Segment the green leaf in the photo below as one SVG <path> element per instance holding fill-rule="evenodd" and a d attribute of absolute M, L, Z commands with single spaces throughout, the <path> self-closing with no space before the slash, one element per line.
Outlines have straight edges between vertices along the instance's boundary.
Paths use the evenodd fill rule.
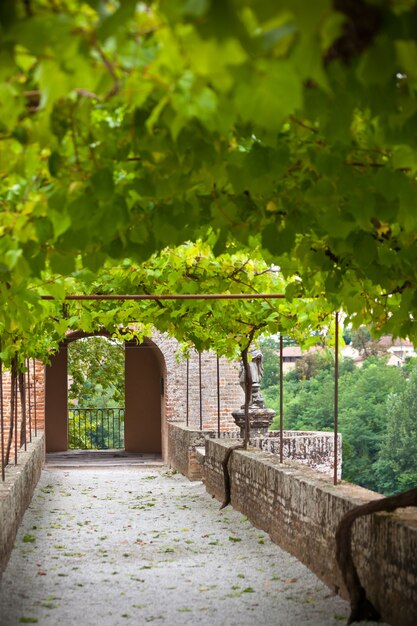
<path fill-rule="evenodd" d="M 55 238 L 57 238 L 71 227 L 71 220 L 69 216 L 65 211 L 61 212 L 50 210 L 48 214 L 53 226 Z"/>
<path fill-rule="evenodd" d="M 395 168 L 402 169 L 408 169 L 414 173 L 417 169 L 417 151 L 407 145 L 403 145 L 401 146 L 396 146 L 394 150 L 392 161 Z"/>
<path fill-rule="evenodd" d="M 65 276 L 72 273 L 75 269 L 75 260 L 73 256 L 60 254 L 58 253 L 53 253 L 50 257 L 50 262 L 52 271 Z"/>
<path fill-rule="evenodd" d="M 110 200 L 110 199 L 114 192 L 114 188 L 113 171 L 107 167 L 96 172 L 91 178 L 91 182 L 94 192 L 95 196 L 100 200 Z"/>
<path fill-rule="evenodd" d="M 375 43 L 365 51 L 359 63 L 357 73 L 360 81 L 365 85 L 383 85 L 392 79 L 398 69 L 395 59 L 395 51 L 391 42 L 385 37 L 381 36 L 376 38 Z"/>
<path fill-rule="evenodd" d="M 235 93 L 235 105 L 243 120 L 274 131 L 280 130 L 285 119 L 302 105 L 302 88 L 295 68 L 290 61 L 276 61 L 272 63 L 259 62 L 250 75 L 242 76 Z"/>
<path fill-rule="evenodd" d="M 412 40 L 397 40 L 395 43 L 399 65 L 398 69 L 403 71 L 410 79 L 417 79 L 417 43 Z"/>

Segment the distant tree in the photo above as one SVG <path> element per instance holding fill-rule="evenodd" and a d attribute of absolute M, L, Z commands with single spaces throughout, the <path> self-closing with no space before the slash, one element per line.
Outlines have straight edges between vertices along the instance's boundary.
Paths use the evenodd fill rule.
<path fill-rule="evenodd" d="M 417 451 L 411 442 L 416 432 L 407 421 L 407 431 L 410 435 L 399 436 L 394 428 L 401 428 L 393 418 L 403 410 L 397 405 L 389 411 L 388 406 L 405 385 L 417 396 L 417 363 L 412 362 L 405 368 L 395 368 L 387 365 L 385 358 L 369 357 L 361 368 L 357 368 L 351 359 L 341 359 L 339 371 L 339 426 L 343 442 L 343 478 L 351 482 L 382 493 L 392 493 L 412 485 L 415 478 L 412 454 L 417 458 Z M 294 369 L 284 376 L 284 427 L 293 430 L 332 430 L 334 418 L 334 370 L 332 361 L 319 352 L 309 356 L 310 376 L 300 376 L 300 370 Z M 264 396 L 267 406 L 278 412 L 271 429 L 279 429 L 279 385 L 273 385 L 264 390 Z M 392 441 L 399 438 L 398 448 L 403 449 L 404 464 L 398 459 L 387 456 L 392 446 Z M 410 403 L 408 417 L 403 417 L 404 429 L 407 419 L 412 420 L 413 409 L 417 415 L 417 401 Z M 413 379 L 416 389 L 405 381 Z M 386 439 L 387 433 L 391 433 L 391 440 Z"/>
<path fill-rule="evenodd" d="M 343 339 L 346 345 L 349 345 L 352 341 L 352 329 L 349 327 L 345 327 L 343 330 Z"/>
<path fill-rule="evenodd" d="M 393 494 L 413 488 L 417 486 L 417 371 L 414 370 L 406 383 L 399 392 L 390 396 L 387 405 L 387 428 L 381 444 L 381 451 L 377 466 L 377 474 L 382 491 L 387 494 Z"/>
<path fill-rule="evenodd" d="M 340 427 L 343 437 L 343 478 L 356 484 L 381 492 L 383 488 L 375 471 L 375 465 L 378 460 L 383 438 L 387 429 L 387 401 L 391 394 L 397 393 L 404 383 L 404 375 L 401 369 L 386 365 L 385 360 L 375 357 L 366 360 L 363 366 L 343 376 L 340 381 L 339 410 L 339 419 Z"/>
<path fill-rule="evenodd" d="M 330 370 L 333 366 L 333 355 L 327 349 L 319 352 L 306 352 L 296 363 L 296 372 L 299 379 L 309 380 L 323 370 Z"/>
<path fill-rule="evenodd" d="M 351 332 L 351 341 L 352 347 L 356 349 L 362 355 L 369 356 L 368 349 L 369 351 L 369 343 L 371 340 L 371 335 L 369 330 L 364 326 L 360 326 L 359 328 Z"/>
<path fill-rule="evenodd" d="M 262 390 L 278 384 L 279 380 L 279 337 L 276 336 L 262 337 L 259 342 L 259 347 L 262 352 L 264 361 L 264 372 L 261 384 Z"/>
<path fill-rule="evenodd" d="M 280 365 L 279 360 L 280 340 L 279 335 L 272 335 L 274 336 L 262 337 L 259 342 L 259 346 L 263 354 L 264 360 L 264 372 L 261 384 L 263 390 L 275 385 L 279 385 L 279 375 Z M 288 336 L 283 336 L 283 347 L 293 346 L 296 345 L 294 340 Z"/>
<path fill-rule="evenodd" d="M 124 346 L 119 342 L 102 337 L 90 337 L 88 338 L 80 339 L 70 344 L 68 351 L 69 403 L 81 407 L 95 407 L 124 406 Z"/>
<path fill-rule="evenodd" d="M 357 329 L 351 331 L 351 343 L 352 347 L 358 350 L 359 354 L 366 358 L 373 356 L 382 356 L 387 354 L 387 346 L 376 340 L 373 339 L 370 331 L 367 327 L 362 325 Z"/>

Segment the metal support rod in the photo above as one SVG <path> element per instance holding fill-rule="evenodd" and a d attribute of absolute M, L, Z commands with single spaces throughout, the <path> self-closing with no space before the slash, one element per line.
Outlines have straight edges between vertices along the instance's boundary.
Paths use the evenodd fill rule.
<path fill-rule="evenodd" d="M 17 465 L 18 447 L 18 385 L 17 364 L 15 363 L 12 369 L 12 393 L 14 401 L 14 420 L 15 454 L 15 465 Z"/>
<path fill-rule="evenodd" d="M 63 299 L 68 301 L 75 300 L 145 300 L 149 301 L 168 300 L 235 300 L 258 299 L 285 299 L 287 295 L 274 293 L 269 294 L 257 293 L 241 293 L 239 294 L 149 294 L 89 294 L 91 295 L 79 294 L 68 295 Z M 39 297 L 43 300 L 55 300 L 55 297 L 50 295 L 43 295 Z M 297 295 L 296 298 L 304 298 L 300 295 Z"/>
<path fill-rule="evenodd" d="M 29 357 L 26 361 L 27 373 L 27 389 L 28 411 L 29 433 L 29 441 L 32 442 L 32 417 L 31 394 L 30 371 L 30 361 Z"/>
<path fill-rule="evenodd" d="M 186 372 L 186 425 L 188 428 L 189 424 L 189 357 L 187 357 Z"/>
<path fill-rule="evenodd" d="M 3 377 L 2 361 L 0 358 L 0 434 L 1 438 L 0 442 L 1 446 L 1 465 L 2 481 L 5 481 L 5 468 L 4 439 L 4 415 L 3 392 Z"/>
<path fill-rule="evenodd" d="M 339 314 L 337 311 L 335 314 L 335 360 L 334 383 L 334 485 L 337 485 L 338 477 L 338 394 L 339 372 Z"/>
<path fill-rule="evenodd" d="M 217 435 L 219 439 L 220 437 L 220 385 L 220 363 L 219 356 L 217 356 Z"/>
<path fill-rule="evenodd" d="M 279 390 L 279 402 L 280 436 L 280 463 L 283 463 L 283 338 L 280 332 L 279 349 L 279 354 L 280 362 L 279 373 L 280 379 Z"/>
<path fill-rule="evenodd" d="M 22 443 L 22 431 L 23 429 L 24 438 L 23 443 L 25 452 L 27 449 L 27 421 L 26 398 L 26 391 L 24 371 L 19 374 L 19 385 L 21 408 L 21 428 L 20 443 Z"/>
<path fill-rule="evenodd" d="M 35 438 L 37 435 L 37 400 L 36 379 L 36 362 L 34 358 L 33 361 L 33 371 L 34 399 L 34 418 L 35 434 Z"/>
<path fill-rule="evenodd" d="M 200 430 L 202 430 L 202 421 L 203 423 L 202 414 L 202 377 L 201 356 L 201 352 L 199 352 L 199 399 L 200 419 Z"/>

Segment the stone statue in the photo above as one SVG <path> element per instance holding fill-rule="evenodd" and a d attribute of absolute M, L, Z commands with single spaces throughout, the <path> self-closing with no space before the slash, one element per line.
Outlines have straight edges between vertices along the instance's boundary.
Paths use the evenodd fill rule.
<path fill-rule="evenodd" d="M 249 419 L 250 437 L 255 437 L 266 436 L 270 425 L 275 415 L 274 411 L 265 407 L 264 400 L 260 391 L 260 383 L 264 373 L 262 352 L 258 349 L 252 348 L 249 352 L 250 359 L 249 364 L 252 380 L 251 396 L 248 409 Z M 245 429 L 245 404 L 239 410 L 232 412 L 235 422 L 240 429 L 240 437 L 248 436 Z M 245 393 L 245 371 L 242 363 L 239 373 L 239 382 Z"/>
<path fill-rule="evenodd" d="M 262 352 L 258 349 L 254 348 L 249 351 L 249 355 L 251 356 L 251 361 L 249 361 L 249 365 L 252 377 L 252 385 L 250 406 L 264 407 L 264 401 L 260 389 L 260 383 L 264 372 L 263 363 L 263 357 Z M 245 393 L 245 371 L 242 363 L 239 374 L 239 379 L 240 385 Z"/>

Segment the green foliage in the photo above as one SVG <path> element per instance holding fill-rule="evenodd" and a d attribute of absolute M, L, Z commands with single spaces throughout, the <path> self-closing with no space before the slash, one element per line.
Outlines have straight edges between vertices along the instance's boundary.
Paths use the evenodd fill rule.
<path fill-rule="evenodd" d="M 384 492 L 388 494 L 393 494 L 416 487 L 417 483 L 417 423 L 416 419 L 417 403 L 417 373 L 415 368 L 410 377 L 403 386 L 388 398 L 387 407 L 387 428 L 382 441 L 381 450 L 377 466 L 377 475 Z"/>
<path fill-rule="evenodd" d="M 350 359 L 342 360 L 340 364 L 339 389 L 339 428 L 343 438 L 343 478 L 348 481 L 382 493 L 388 494 L 416 486 L 416 455 L 417 435 L 415 426 L 414 395 L 417 379 L 415 363 L 403 369 L 386 365 L 384 359 L 372 357 L 365 361 L 362 368 L 356 368 Z M 315 368 L 309 378 L 300 376 L 296 368 L 284 377 L 284 428 L 296 430 L 332 430 L 334 415 L 334 371 L 327 360 L 314 354 Z M 267 406 L 279 411 L 279 386 L 271 386 L 263 391 Z M 277 417 L 271 427 L 279 429 Z"/>
<path fill-rule="evenodd" d="M 262 352 L 264 360 L 264 372 L 261 381 L 261 385 L 262 389 L 277 385 L 279 381 L 279 338 L 272 336 L 270 337 L 262 337 L 259 342 L 259 346 Z"/>
<path fill-rule="evenodd" d="M 111 449 L 124 447 L 124 428 L 123 421 L 125 398 L 125 359 L 123 343 L 103 337 L 98 336 L 78 339 L 68 345 L 68 365 L 69 387 L 68 391 L 69 413 L 68 445 L 69 449 Z M 122 411 L 116 410 L 118 406 Z"/>
<path fill-rule="evenodd" d="M 325 294 L 331 309 L 343 307 L 357 325 L 372 320 L 376 330 L 415 337 L 414 321 L 416 273 L 415 211 L 416 193 L 416 43 L 413 28 L 417 15 L 416 3 L 387 3 L 366 1 L 353 13 L 322 0 L 309 9 L 305 2 L 267 0 L 219 3 L 172 0 L 168 2 L 50 3 L 34 0 L 0 12 L 0 91 L 1 99 L 0 156 L 0 298 L 8 304 L 0 314 L 1 334 L 10 338 L 16 328 L 27 329 L 40 306 L 36 296 L 41 290 L 33 287 L 45 270 L 69 277 L 79 272 L 79 264 L 96 272 L 107 259 L 145 261 L 155 251 L 203 236 L 215 238 L 216 252 L 224 252 L 230 239 L 253 250 L 261 245 L 266 260 L 279 264 L 286 278 L 298 273 L 300 284 L 287 289 L 290 300 L 298 292 L 314 297 Z M 48 292 L 57 288 L 68 292 L 68 284 L 53 277 Z"/>
<path fill-rule="evenodd" d="M 124 449 L 124 412 L 120 411 L 82 410 L 74 410 L 69 409 L 69 416 L 68 441 L 68 449 L 96 450 L 115 449 Z"/>
<path fill-rule="evenodd" d="M 330 312 L 342 308 L 355 328 L 371 323 L 375 332 L 417 339 L 417 244 L 416 240 L 417 106 L 416 41 L 417 3 L 364 0 L 355 11 L 325 0 L 308 3 L 302 0 L 210 1 L 89 2 L 32 0 L 0 7 L 0 319 L 1 356 L 7 367 L 15 356 L 21 369 L 26 356 L 48 357 L 71 328 L 120 334 L 120 328 L 139 340 L 155 326 L 200 349 L 212 346 L 218 353 L 233 356 L 263 332 L 294 334 L 310 343 L 312 329 L 328 324 Z M 65 294 L 100 292 L 197 292 L 204 287 L 206 291 L 284 290 L 288 301 L 282 307 L 265 300 L 249 304 L 149 304 L 138 306 L 72 305 L 64 316 L 61 307 Z M 186 247 L 175 261 L 175 252 L 184 241 L 208 240 L 215 253 L 188 261 Z M 281 267 L 280 279 L 235 265 L 253 257 L 260 263 Z M 41 302 L 41 293 L 56 298 L 57 302 Z M 239 250 L 240 261 L 226 259 Z M 131 323 L 142 320 L 134 331 Z"/>
<path fill-rule="evenodd" d="M 279 353 L 280 345 L 279 336 L 269 336 L 267 337 L 261 337 L 259 341 L 259 345 L 264 357 L 264 371 L 261 383 L 261 389 L 267 389 L 275 385 L 279 384 Z M 283 336 L 283 347 L 291 346 L 295 345 L 295 341 L 289 336 Z"/>
<path fill-rule="evenodd" d="M 340 382 L 340 398 L 339 402 L 340 412 L 340 427 L 344 440 L 344 456 L 343 477 L 347 480 L 377 491 L 385 491 L 384 487 L 378 479 L 375 472 L 376 463 L 379 457 L 382 442 L 387 426 L 387 401 L 391 393 L 397 392 L 404 384 L 404 375 L 400 368 L 385 365 L 382 359 L 370 358 L 359 368 L 342 378 Z"/>
<path fill-rule="evenodd" d="M 87 407 L 95 407 L 99 408 L 124 406 L 124 347 L 121 343 L 102 337 L 90 337 L 71 342 L 68 347 L 68 365 L 69 385 L 68 394 L 69 404 L 80 408 Z"/>
<path fill-rule="evenodd" d="M 351 343 L 352 347 L 356 349 L 360 354 L 364 354 L 369 357 L 368 350 L 368 346 L 371 339 L 371 335 L 369 330 L 364 326 L 362 326 L 357 329 L 351 332 Z"/>

